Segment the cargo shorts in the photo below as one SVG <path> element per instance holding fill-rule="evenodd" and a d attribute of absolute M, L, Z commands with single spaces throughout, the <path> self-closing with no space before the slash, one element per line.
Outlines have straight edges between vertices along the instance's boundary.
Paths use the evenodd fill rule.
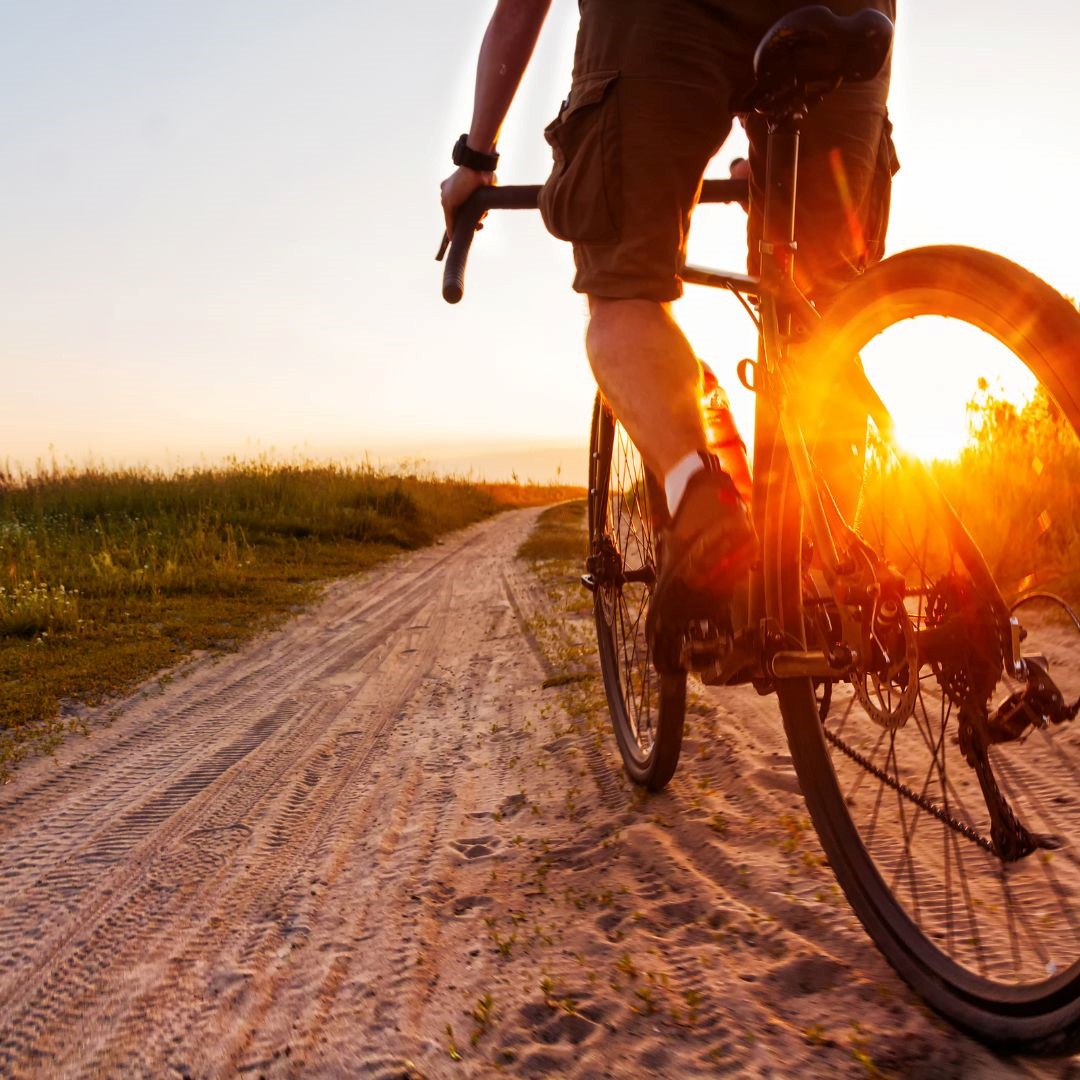
<path fill-rule="evenodd" d="M 576 291 L 599 297 L 671 301 L 681 296 L 680 270 L 703 172 L 728 136 L 740 102 L 753 82 L 752 57 L 759 41 L 771 24 L 801 3 L 782 0 L 583 0 L 571 90 L 556 119 L 544 131 L 553 153 L 553 169 L 540 194 L 540 210 L 549 232 L 573 244 Z M 888 67 L 872 82 L 841 86 L 813 110 L 802 128 L 796 225 L 798 284 L 821 306 L 855 275 L 883 256 L 892 175 L 898 167 L 886 107 Z M 753 114 L 745 120 L 750 143 L 751 205 L 749 220 L 749 269 L 756 272 L 764 184 L 765 124 Z M 833 0 L 832 9 L 844 15 L 871 5 L 893 17 L 894 0 Z"/>

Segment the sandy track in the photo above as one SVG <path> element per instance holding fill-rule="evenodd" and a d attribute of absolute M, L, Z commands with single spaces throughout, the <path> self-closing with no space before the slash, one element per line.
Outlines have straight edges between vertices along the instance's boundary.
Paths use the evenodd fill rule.
<path fill-rule="evenodd" d="M 681 769 L 669 792 L 643 803 L 619 773 L 612 740 L 566 714 L 548 677 L 561 671 L 535 644 L 552 603 L 535 576 L 513 558 L 537 511 L 500 516 L 359 579 L 334 584 L 321 603 L 272 636 L 126 701 L 113 725 L 23 768 L 0 795 L 0 1075 L 344 1076 L 575 1075 L 895 1075 L 948 1076 L 1063 1075 L 1069 1065 L 1002 1060 L 932 1019 L 877 956 L 819 863 L 771 700 L 749 693 L 699 695 Z"/>

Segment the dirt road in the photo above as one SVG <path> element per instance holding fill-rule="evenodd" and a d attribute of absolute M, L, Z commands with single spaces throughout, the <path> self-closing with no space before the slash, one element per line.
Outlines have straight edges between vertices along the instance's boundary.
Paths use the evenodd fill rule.
<path fill-rule="evenodd" d="M 999 1059 L 932 1018 L 872 949 L 818 859 L 770 698 L 700 694 L 682 767 L 669 792 L 643 802 L 621 778 L 611 737 L 566 712 L 562 660 L 538 648 L 551 603 L 541 582 L 513 556 L 537 511 L 504 515 L 328 591 L 325 600 L 279 632 L 229 657 L 204 661 L 123 703 L 113 723 L 22 769 L 0 797 L 0 1076 L 477 1076 L 687 1076 L 702 1075 L 987 1077 L 1065 1074 L 1069 1065 Z"/>

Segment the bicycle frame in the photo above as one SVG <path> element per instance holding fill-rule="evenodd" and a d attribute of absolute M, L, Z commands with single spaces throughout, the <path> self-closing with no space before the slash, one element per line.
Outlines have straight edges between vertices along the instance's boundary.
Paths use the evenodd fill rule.
<path fill-rule="evenodd" d="M 815 471 L 795 404 L 794 365 L 789 354 L 791 346 L 807 336 L 820 314 L 795 283 L 795 212 L 801 115 L 797 114 L 771 124 L 768 135 L 766 179 L 759 275 L 750 275 L 684 264 L 681 275 L 685 282 L 725 289 L 758 302 L 759 357 L 754 369 L 755 429 L 753 460 L 753 512 L 758 534 L 765 542 L 779 542 L 773 531 L 780 516 L 767 509 L 774 490 L 778 442 L 792 471 L 809 535 L 831 594 L 850 602 L 837 602 L 844 645 L 832 651 L 780 648 L 782 637 L 769 627 L 783 624 L 779 598 L 767 587 L 762 562 L 751 570 L 742 649 L 736 648 L 707 681 L 724 683 L 745 672 L 751 647 L 755 657 L 755 678 L 820 677 L 843 678 L 860 659 L 853 642 L 868 647 L 851 603 L 876 588 L 877 566 L 861 557 L 861 596 L 854 596 L 849 581 L 858 569 L 846 552 L 864 548 L 836 505 L 826 483 Z M 992 600 L 999 622 L 1005 628 L 1006 664 L 1013 676 L 1023 676 L 1024 665 L 1020 652 L 1019 625 L 995 586 Z M 896 453 L 891 416 L 870 384 L 859 376 L 850 382 L 863 408 Z M 954 514 L 945 513 L 959 547 L 992 578 L 976 545 Z M 862 373 L 855 360 L 851 372 Z"/>
<path fill-rule="evenodd" d="M 796 116 L 769 127 L 766 184 L 759 275 L 739 274 L 685 263 L 681 276 L 685 282 L 724 289 L 758 300 L 759 353 L 752 388 L 756 396 L 755 417 L 753 503 L 755 522 L 760 537 L 766 536 L 766 505 L 770 495 L 770 476 L 779 435 L 786 449 L 816 548 L 820 551 L 827 581 L 832 589 L 843 567 L 803 435 L 791 405 L 791 385 L 786 362 L 789 344 L 820 316 L 795 283 L 795 204 L 798 172 L 799 120 Z M 807 675 L 836 676 L 844 670 L 822 651 L 781 650 L 768 657 L 758 677 Z M 751 571 L 746 630 L 757 640 L 759 657 L 767 639 L 766 621 L 779 621 L 780 613 L 766 591 L 763 570 L 760 563 Z M 721 683 L 737 673 L 734 669 L 746 655 L 730 659 L 715 676 Z"/>
<path fill-rule="evenodd" d="M 843 593 L 849 602 L 837 603 L 844 646 L 829 651 L 785 647 L 779 596 L 769 588 L 760 566 L 751 572 L 745 618 L 734 647 L 705 679 L 710 682 L 804 676 L 843 679 L 858 662 L 858 651 L 871 648 L 855 605 L 875 598 L 867 593 L 880 587 L 879 568 L 843 518 L 823 480 L 816 475 L 797 412 L 796 374 L 801 365 L 791 362 L 790 347 L 804 337 L 821 316 L 794 283 L 795 250 L 794 219 L 801 115 L 776 120 L 769 129 L 760 270 L 756 275 L 683 265 L 683 281 L 727 290 L 758 302 L 759 354 L 754 370 L 755 414 L 753 513 L 759 537 L 767 544 L 778 542 L 776 518 L 767 505 L 776 494 L 769 481 L 777 460 L 792 470 L 809 536 L 833 599 Z M 536 209 L 538 185 L 480 188 L 460 210 L 450 244 L 445 238 L 436 259 L 447 253 L 443 278 L 443 297 L 452 304 L 463 297 L 465 266 L 478 222 L 490 209 Z M 1019 630 L 978 549 L 955 514 L 944 513 L 953 539 L 970 565 L 981 567 L 1001 634 L 1007 669 L 1016 678 L 1024 673 Z M 889 413 L 865 378 L 846 378 L 845 389 L 858 395 L 859 403 L 897 455 Z M 745 202 L 748 193 L 745 181 L 711 180 L 703 182 L 701 202 Z M 849 375 L 860 371 L 855 357 Z"/>

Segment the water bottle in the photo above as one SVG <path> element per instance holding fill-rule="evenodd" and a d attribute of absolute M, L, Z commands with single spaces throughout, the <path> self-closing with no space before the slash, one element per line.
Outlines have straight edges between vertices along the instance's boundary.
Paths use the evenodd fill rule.
<path fill-rule="evenodd" d="M 699 361 L 702 373 L 702 395 L 700 401 L 708 442 L 708 448 L 718 459 L 724 471 L 728 473 L 745 504 L 749 507 L 752 493 L 752 478 L 744 441 L 739 434 L 731 412 L 729 399 L 710 367 L 704 361 Z"/>

